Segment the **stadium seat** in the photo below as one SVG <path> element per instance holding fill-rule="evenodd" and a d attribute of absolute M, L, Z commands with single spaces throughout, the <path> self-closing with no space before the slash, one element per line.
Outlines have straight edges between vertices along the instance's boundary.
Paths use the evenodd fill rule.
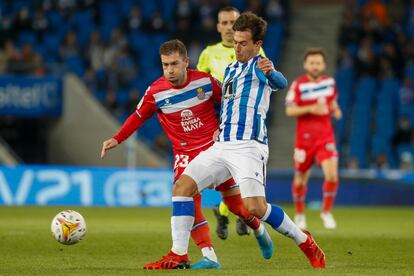
<path fill-rule="evenodd" d="M 358 158 L 360 162 L 360 166 L 363 168 L 368 166 L 369 146 L 369 137 L 371 129 L 371 115 L 375 89 L 376 89 L 376 81 L 372 78 L 362 78 L 357 83 L 355 91 L 355 101 L 351 124 L 350 147 L 350 155 Z"/>
<path fill-rule="evenodd" d="M 64 61 L 65 67 L 66 65 L 67 70 L 74 73 L 80 77 L 82 77 L 84 73 L 84 69 L 85 70 L 82 58 L 78 56 L 73 56 L 66 58 Z"/>

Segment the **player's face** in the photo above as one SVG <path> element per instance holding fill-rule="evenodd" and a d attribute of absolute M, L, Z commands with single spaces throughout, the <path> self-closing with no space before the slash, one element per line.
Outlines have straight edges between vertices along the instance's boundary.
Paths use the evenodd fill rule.
<path fill-rule="evenodd" d="M 237 61 L 242 62 L 242 63 L 246 62 L 258 54 L 262 43 L 260 40 L 255 43 L 253 42 L 252 35 L 250 31 L 236 31 L 234 35 L 234 47 Z"/>
<path fill-rule="evenodd" d="M 170 55 L 161 55 L 161 59 L 163 70 L 164 77 L 172 84 L 175 86 L 180 85 L 182 85 L 186 80 L 187 73 L 186 70 L 187 69 L 189 64 L 189 60 L 188 57 L 183 57 L 178 54 L 180 53 L 174 53 Z"/>
<path fill-rule="evenodd" d="M 323 56 L 319 54 L 315 54 L 315 55 L 308 55 L 304 63 L 304 69 L 307 74 L 313 79 L 317 79 L 322 75 L 326 68 L 326 64 Z"/>
<path fill-rule="evenodd" d="M 217 31 L 220 33 L 222 41 L 224 42 L 226 46 L 232 45 L 233 44 L 233 40 L 234 32 L 232 28 L 235 22 L 239 15 L 240 14 L 234 11 L 223 11 L 218 14 L 218 18 Z"/>

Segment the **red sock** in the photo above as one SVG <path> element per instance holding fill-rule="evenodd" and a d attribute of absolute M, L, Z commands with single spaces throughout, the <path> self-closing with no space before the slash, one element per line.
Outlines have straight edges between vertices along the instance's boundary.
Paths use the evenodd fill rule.
<path fill-rule="evenodd" d="M 205 247 L 212 247 L 212 243 L 211 239 L 209 226 L 202 211 L 201 204 L 201 194 L 199 194 L 193 197 L 194 201 L 195 217 L 193 228 L 191 232 L 191 236 L 193 240 L 200 250 Z"/>
<path fill-rule="evenodd" d="M 299 214 L 303 214 L 305 210 L 305 202 L 307 190 L 307 186 L 303 185 L 302 186 L 298 185 L 294 182 L 292 186 L 292 190 L 293 200 L 295 208 L 296 213 Z"/>
<path fill-rule="evenodd" d="M 323 200 L 322 211 L 325 212 L 330 212 L 334 204 L 335 198 L 336 198 L 336 194 L 338 187 L 338 181 L 325 181 L 323 185 Z"/>
<path fill-rule="evenodd" d="M 258 229 L 260 225 L 260 221 L 259 219 L 248 212 L 244 205 L 241 197 L 240 194 L 236 194 L 238 195 L 235 195 L 223 197 L 224 202 L 232 213 L 236 215 L 242 220 L 244 221 L 244 223 L 254 230 Z"/>

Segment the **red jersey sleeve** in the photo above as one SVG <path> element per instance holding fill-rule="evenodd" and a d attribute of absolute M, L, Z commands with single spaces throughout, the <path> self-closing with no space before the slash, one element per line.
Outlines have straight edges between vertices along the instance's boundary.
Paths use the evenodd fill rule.
<path fill-rule="evenodd" d="M 145 94 L 142 98 L 138 104 L 135 112 L 129 116 L 117 134 L 113 138 L 119 142 L 117 143 L 121 143 L 127 139 L 134 132 L 140 127 L 141 127 L 144 122 L 151 117 L 152 117 L 157 110 L 155 100 L 149 88 L 148 88 Z"/>
<path fill-rule="evenodd" d="M 295 80 L 291 85 L 288 91 L 286 96 L 285 101 L 286 106 L 290 106 L 299 105 L 300 101 L 300 95 L 298 87 L 297 80 Z"/>
<path fill-rule="evenodd" d="M 214 102 L 220 106 L 221 105 L 222 93 L 221 86 L 220 82 L 216 79 L 214 77 L 210 76 L 210 78 L 212 85 L 213 98 Z"/>

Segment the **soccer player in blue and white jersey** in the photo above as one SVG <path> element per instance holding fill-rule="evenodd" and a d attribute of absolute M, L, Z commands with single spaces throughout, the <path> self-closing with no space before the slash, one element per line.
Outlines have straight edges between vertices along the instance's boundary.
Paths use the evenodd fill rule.
<path fill-rule="evenodd" d="M 216 186 L 233 176 L 235 180 L 239 185 L 244 204 L 251 213 L 280 233 L 293 239 L 309 260 L 312 266 L 316 268 L 324 268 L 326 264 L 324 254 L 309 233 L 300 229 L 279 206 L 268 204 L 265 198 L 265 178 L 268 153 L 267 138 L 265 120 L 272 91 L 287 87 L 287 81 L 281 73 L 275 70 L 271 61 L 259 55 L 259 51 L 265 35 L 267 23 L 261 18 L 250 12 L 245 12 L 237 19 L 233 27 L 235 32 L 234 39 L 234 45 L 237 61 L 230 64 L 225 71 L 222 93 L 220 133 L 214 145 L 193 159 L 173 187 L 173 211 L 171 222 L 173 244 L 169 255 L 175 254 L 178 261 L 182 255 L 187 255 L 190 234 L 194 219 L 194 207 L 193 196 L 209 187 Z"/>

